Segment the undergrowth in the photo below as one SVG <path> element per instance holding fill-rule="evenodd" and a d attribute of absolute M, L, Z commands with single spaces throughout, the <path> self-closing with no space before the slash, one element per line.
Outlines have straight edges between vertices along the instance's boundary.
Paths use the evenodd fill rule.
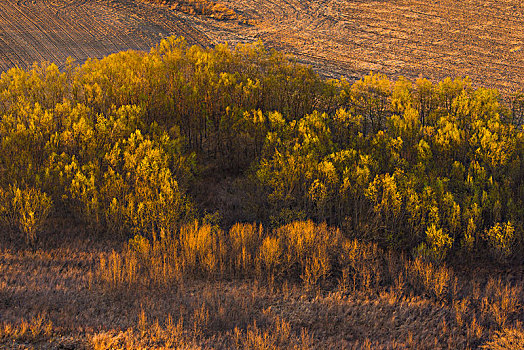
<path fill-rule="evenodd" d="M 307 221 L 292 223 L 273 230 L 265 230 L 261 225 L 247 224 L 236 224 L 228 232 L 207 224 L 192 223 L 152 241 L 140 236 L 131 239 L 121 253 L 114 252 L 101 256 L 99 265 L 95 273 L 103 288 L 117 289 L 154 288 L 182 288 L 185 282 L 196 279 L 209 280 L 251 279 L 266 285 L 282 288 L 289 283 L 299 285 L 306 295 L 337 293 L 341 295 L 359 295 L 367 298 L 386 293 L 396 300 L 405 298 L 420 297 L 445 306 L 454 324 L 463 327 L 466 343 L 477 346 L 482 342 L 491 339 L 489 344 L 504 342 L 498 338 L 518 337 L 522 310 L 523 291 L 521 286 L 498 278 L 490 277 L 483 281 L 476 278 L 469 280 L 457 276 L 452 268 L 420 258 L 410 258 L 379 248 L 376 244 L 361 242 L 344 237 L 339 230 Z M 275 341 L 260 334 L 254 328 L 246 332 L 255 338 L 242 346 L 265 338 L 268 343 Z"/>

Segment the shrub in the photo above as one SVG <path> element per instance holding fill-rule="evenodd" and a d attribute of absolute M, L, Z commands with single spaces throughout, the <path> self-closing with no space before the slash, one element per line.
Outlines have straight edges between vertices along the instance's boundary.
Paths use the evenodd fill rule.
<path fill-rule="evenodd" d="M 256 265 L 258 249 L 261 246 L 263 234 L 263 229 L 261 225 L 257 227 L 255 224 L 235 224 L 229 231 L 229 239 L 231 246 L 230 255 L 231 253 L 231 268 L 241 274 L 248 275 L 253 273 Z"/>
<path fill-rule="evenodd" d="M 433 262 L 439 264 L 445 259 L 448 252 L 452 245 L 453 240 L 448 234 L 443 232 L 444 229 L 438 228 L 434 223 L 427 228 L 426 233 L 426 237 L 427 243 L 421 243 L 415 251 L 415 255 L 422 258 Z"/>
<path fill-rule="evenodd" d="M 407 278 L 413 288 L 427 295 L 432 295 L 437 299 L 442 299 L 449 290 L 452 279 L 452 272 L 444 266 L 437 267 L 418 258 L 417 258 L 409 264 L 407 270 Z"/>
<path fill-rule="evenodd" d="M 280 242 L 280 249 L 282 249 L 283 265 L 282 270 L 291 276 L 299 274 L 309 281 L 316 281 L 328 277 L 339 250 L 341 234 L 338 229 L 330 228 L 325 224 L 317 225 L 310 221 L 297 221 L 279 228 L 275 232 Z"/>
<path fill-rule="evenodd" d="M 268 236 L 264 238 L 264 239 L 260 248 L 259 254 L 260 270 L 264 269 L 270 273 L 280 264 L 282 251 L 279 245 L 279 240 L 275 237 Z"/>
<path fill-rule="evenodd" d="M 220 239 L 223 239 L 223 232 L 215 227 L 207 224 L 201 225 L 195 219 L 194 223 L 185 225 L 180 229 L 179 238 L 182 258 L 184 269 L 188 271 L 199 272 L 211 275 L 216 274 L 220 269 L 221 258 L 220 255 Z"/>
<path fill-rule="evenodd" d="M 48 195 L 38 189 L 32 188 L 28 188 L 20 189 L 18 186 L 10 185 L 7 190 L 0 189 L 0 211 L 3 222 L 9 226 L 19 230 L 24 236 L 26 243 L 31 244 L 35 243 L 37 235 L 44 225 L 52 207 L 52 201 Z"/>
<path fill-rule="evenodd" d="M 509 221 L 503 224 L 497 223 L 492 227 L 486 230 L 486 234 L 485 238 L 489 246 L 491 254 L 499 261 L 504 261 L 511 256 L 513 251 L 513 247 L 515 240 L 515 229 L 511 222 Z"/>

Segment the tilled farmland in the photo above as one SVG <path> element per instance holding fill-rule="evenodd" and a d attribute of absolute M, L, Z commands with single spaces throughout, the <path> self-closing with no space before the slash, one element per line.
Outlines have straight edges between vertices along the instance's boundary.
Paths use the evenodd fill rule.
<path fill-rule="evenodd" d="M 261 0 L 247 1 L 223 0 L 226 5 L 238 11 L 244 16 L 255 20 L 259 24 L 245 32 L 258 37 L 270 45 L 294 53 L 298 59 L 312 64 L 321 70 L 336 77 L 343 75 L 358 77 L 371 71 L 384 73 L 390 76 L 402 75 L 412 78 L 422 76 L 437 80 L 445 77 L 469 76 L 476 85 L 493 86 L 505 91 L 522 85 L 524 80 L 524 8 L 521 0 L 494 0 L 442 0 L 438 1 L 418 0 L 369 1 L 365 0 L 326 0 L 322 1 L 274 0 Z"/>
<path fill-rule="evenodd" d="M 149 4 L 135 1 L 63 0 L 5 0 L 0 3 L 0 69 L 5 70 L 14 66 L 25 67 L 30 66 L 35 61 L 50 61 L 62 66 L 69 56 L 81 63 L 89 57 L 100 58 L 114 52 L 131 49 L 136 50 L 148 50 L 163 38 L 172 35 L 182 35 L 192 43 L 209 44 L 207 37 L 200 32 L 194 29 L 175 13 Z"/>
<path fill-rule="evenodd" d="M 104 0 L 5 0 L 0 3 L 0 69 L 5 70 L 16 65 L 26 67 L 36 61 L 48 60 L 62 65 L 69 55 L 80 62 L 89 57 L 99 57 L 126 49 L 147 50 L 162 38 L 171 35 L 183 35 L 192 43 L 207 45 L 226 41 L 233 44 L 261 40 L 268 46 L 293 54 L 298 61 L 310 64 L 325 76 L 357 78 L 372 71 L 385 73 L 391 77 L 405 76 L 412 78 L 423 76 L 437 81 L 447 76 L 458 77 L 469 76 L 475 85 L 495 87 L 504 92 L 522 87 L 524 79 L 524 8 L 520 0 L 443 0 L 439 1 L 419 0 L 368 1 L 358 0 L 243 0 L 220 0 L 219 4 L 235 11 L 242 20 L 221 17 L 214 14 L 186 11 L 192 2 L 185 2 L 181 5 L 176 1 Z"/>

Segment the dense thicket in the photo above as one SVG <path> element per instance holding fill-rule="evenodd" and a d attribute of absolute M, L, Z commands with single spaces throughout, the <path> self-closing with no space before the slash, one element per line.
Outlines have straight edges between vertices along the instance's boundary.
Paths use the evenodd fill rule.
<path fill-rule="evenodd" d="M 149 52 L 123 52 L 76 67 L 70 62 L 62 73 L 54 64 L 35 65 L 32 70 L 12 69 L 0 77 L 0 211 L 4 224 L 24 233 L 28 241 L 34 241 L 49 215 L 76 218 L 96 232 L 112 232 L 127 236 L 137 233 L 152 237 L 178 230 L 180 224 L 199 215 L 190 189 L 205 176 L 243 178 L 242 190 L 251 194 L 242 198 L 243 218 L 275 226 L 306 218 L 342 227 L 346 234 L 367 239 L 439 262 L 451 253 L 489 253 L 501 262 L 522 253 L 524 205 L 524 133 L 520 125 L 524 99 L 517 95 L 510 107 L 503 106 L 496 91 L 472 87 L 468 79 L 448 79 L 434 84 L 424 79 L 391 81 L 379 74 L 372 74 L 353 84 L 343 80 L 324 80 L 310 69 L 258 44 L 209 48 L 189 47 L 182 38 L 169 38 Z"/>

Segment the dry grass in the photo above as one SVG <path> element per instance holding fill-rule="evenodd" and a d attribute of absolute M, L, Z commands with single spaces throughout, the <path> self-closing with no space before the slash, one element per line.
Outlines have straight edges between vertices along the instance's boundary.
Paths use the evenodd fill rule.
<path fill-rule="evenodd" d="M 238 21 L 241 23 L 247 23 L 245 19 L 234 11 L 225 5 L 216 1 L 202 0 L 145 0 L 155 3 L 169 6 L 171 9 L 192 15 L 203 15 L 214 19 L 230 21 L 233 20 Z"/>
<path fill-rule="evenodd" d="M 27 321 L 23 319 L 18 324 L 4 323 L 0 328 L 0 341 L 11 339 L 15 341 L 38 342 L 38 341 L 50 338 L 53 332 L 53 326 L 51 322 L 46 320 L 45 315 L 40 314 Z"/>
<path fill-rule="evenodd" d="M 227 232 L 208 224 L 201 225 L 196 221 L 182 227 L 178 232 L 172 233 L 162 232 L 161 239 L 150 241 L 140 235 L 133 238 L 120 254 L 114 251 L 101 257 L 99 268 L 96 273 L 99 278 L 113 287 L 130 286 L 135 284 L 169 286 L 188 278 L 244 277 L 274 280 L 291 279 L 295 281 L 300 279 L 309 287 L 324 284 L 335 270 L 334 265 L 339 263 L 339 250 L 343 249 L 342 236 L 339 230 L 329 228 L 325 225 L 316 225 L 311 222 L 297 222 L 284 226 L 273 232 L 265 232 L 263 227 L 252 224 L 236 224 Z"/>
<path fill-rule="evenodd" d="M 97 245 L 81 237 L 72 238 L 61 247 L 40 246 L 36 251 L 4 243 L 0 256 L 0 348 L 168 349 L 232 348 L 245 349 L 316 349 L 337 348 L 360 349 L 471 349 L 483 346 L 487 349 L 518 348 L 522 341 L 522 329 L 519 320 L 523 318 L 522 272 L 500 273 L 496 280 L 487 273 L 478 272 L 465 275 L 448 267 L 436 267 L 419 260 L 413 261 L 381 250 L 375 246 L 345 239 L 330 239 L 329 271 L 313 281 L 304 278 L 321 250 L 308 245 L 320 239 L 313 232 L 338 236 L 337 231 L 307 223 L 296 223 L 270 233 L 256 225 L 236 225 L 231 231 L 219 233 L 231 246 L 222 247 L 217 243 L 193 246 L 199 257 L 192 266 L 184 258 L 184 250 L 178 246 L 180 270 L 163 274 L 164 268 L 152 269 L 160 260 L 161 243 L 133 247 L 140 252 L 133 268 L 136 274 L 125 273 L 126 250 L 107 252 L 107 248 L 117 248 L 118 244 L 105 242 Z M 201 242 L 218 229 L 197 225 L 184 233 Z M 211 270 L 205 262 L 206 253 L 226 251 Z M 105 259 L 107 269 L 111 260 L 120 259 L 120 270 L 101 270 L 100 259 Z M 303 262 L 291 259 L 290 246 L 302 248 Z M 298 230 L 310 230 L 303 241 L 293 240 Z M 274 251 L 263 261 L 260 251 Z"/>

